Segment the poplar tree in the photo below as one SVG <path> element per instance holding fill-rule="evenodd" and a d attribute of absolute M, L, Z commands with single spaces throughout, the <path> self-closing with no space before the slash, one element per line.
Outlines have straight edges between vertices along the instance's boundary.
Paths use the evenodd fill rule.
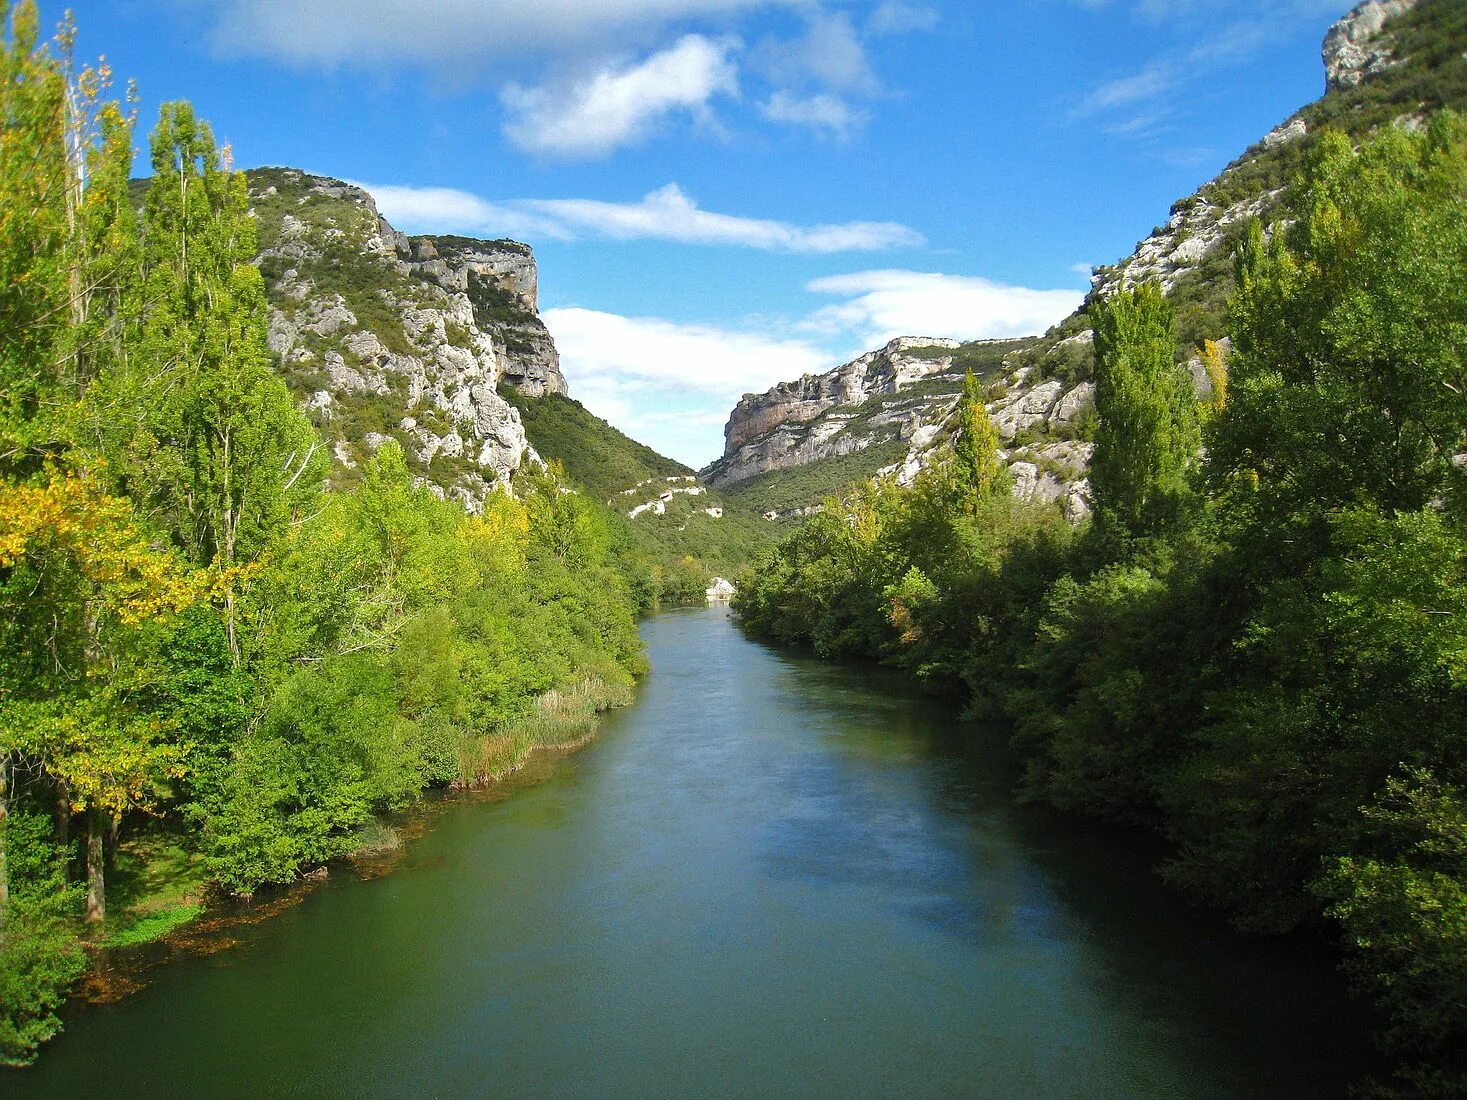
<path fill-rule="evenodd" d="M 970 516 L 975 516 L 984 500 L 1007 496 L 1011 485 L 1006 469 L 998 453 L 999 436 L 987 412 L 980 384 L 970 369 L 965 376 L 964 391 L 958 406 L 956 421 L 957 433 L 953 446 L 955 465 L 956 492 L 963 511 Z"/>
<path fill-rule="evenodd" d="M 320 471 L 314 429 L 296 407 L 285 384 L 271 369 L 263 279 L 253 264 L 257 242 L 243 174 L 230 169 L 207 124 L 198 119 L 187 102 L 165 104 L 151 142 L 152 177 L 144 203 L 137 329 L 123 362 L 98 390 L 98 428 L 116 462 L 120 485 L 194 563 L 216 567 L 226 580 L 224 600 L 231 652 L 240 655 L 234 581 L 281 534 L 292 513 L 317 486 Z"/>
<path fill-rule="evenodd" d="M 1189 374 L 1175 362 L 1175 321 L 1172 307 L 1157 284 L 1148 283 L 1134 289 L 1122 291 L 1092 307 L 1096 354 L 1096 407 L 1099 419 L 1091 475 L 1098 522 L 1127 535 L 1145 536 L 1162 532 L 1175 518 L 1187 489 L 1187 475 L 1199 456 L 1200 432 L 1194 391 Z"/>
<path fill-rule="evenodd" d="M 7 0 L 0 0 L 0 17 L 10 29 L 0 50 L 0 235 L 0 473 L 33 470 L 45 453 L 54 452 L 51 423 L 59 380 L 58 348 L 69 317 L 66 270 L 69 247 L 67 205 L 75 166 L 70 162 L 66 145 L 67 91 L 63 64 L 39 39 L 39 19 L 35 4 L 27 0 L 12 8 Z"/>

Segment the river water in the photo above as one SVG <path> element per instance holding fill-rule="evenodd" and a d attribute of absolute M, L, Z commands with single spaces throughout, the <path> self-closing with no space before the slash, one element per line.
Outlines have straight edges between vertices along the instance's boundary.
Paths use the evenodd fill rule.
<path fill-rule="evenodd" d="M 653 669 L 634 706 L 608 718 L 595 745 L 558 763 L 549 779 L 500 801 L 466 800 L 443 805 L 393 873 L 366 882 L 341 873 L 277 918 L 242 930 L 239 948 L 154 970 L 149 987 L 119 1005 L 80 1008 L 34 1070 L 0 1077 L 0 1093 L 19 1096 L 576 1096 L 1287 1097 L 1343 1095 L 1369 1045 L 1329 963 L 1295 944 L 1252 943 L 1178 902 L 1149 872 L 1156 854 L 1139 841 L 1012 801 L 1012 775 L 993 733 L 959 722 L 951 705 L 917 698 L 875 670 L 828 665 L 748 642 L 720 608 L 657 615 L 643 627 Z"/>

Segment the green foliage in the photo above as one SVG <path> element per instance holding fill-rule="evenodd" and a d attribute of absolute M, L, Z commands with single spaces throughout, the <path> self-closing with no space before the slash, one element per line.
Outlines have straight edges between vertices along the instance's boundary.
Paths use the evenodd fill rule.
<path fill-rule="evenodd" d="M 1121 292 L 1091 308 L 1095 326 L 1097 432 L 1091 474 L 1098 522 L 1123 535 L 1144 536 L 1159 531 L 1175 520 L 1186 492 L 1188 470 L 1195 464 L 1200 440 L 1197 413 L 1190 376 L 1175 363 L 1174 314 L 1158 286 L 1150 283 L 1135 290 Z"/>
<path fill-rule="evenodd" d="M 0 822 L 11 885 L 10 897 L 0 915 L 0 1026 L 0 1065 L 28 1065 L 37 1047 L 61 1029 L 56 1013 L 66 999 L 66 991 L 86 967 L 86 957 L 74 935 L 73 923 L 79 908 L 80 892 L 67 883 L 64 854 L 49 838 L 50 821 L 39 813 L 11 812 Z"/>
<path fill-rule="evenodd" d="M 985 500 L 996 495 L 1007 496 L 1011 490 L 1011 481 L 999 456 L 999 437 L 986 411 L 983 394 L 973 373 L 966 373 L 963 395 L 958 406 L 952 452 L 955 487 L 962 509 L 970 515 L 976 515 Z"/>
<path fill-rule="evenodd" d="M 1361 809 L 1370 843 L 1365 853 L 1334 859 L 1319 884 L 1319 892 L 1332 901 L 1330 915 L 1340 920 L 1356 952 L 1349 963 L 1357 979 L 1379 991 L 1392 1020 L 1390 1039 L 1415 1059 L 1401 1075 L 1406 1089 L 1421 1095 L 1455 1095 L 1467 1090 L 1467 1067 L 1460 1040 L 1467 1027 L 1467 1011 L 1460 994 L 1467 985 L 1467 802 L 1460 787 L 1442 785 L 1429 770 L 1416 768 L 1390 779 L 1374 803 Z"/>

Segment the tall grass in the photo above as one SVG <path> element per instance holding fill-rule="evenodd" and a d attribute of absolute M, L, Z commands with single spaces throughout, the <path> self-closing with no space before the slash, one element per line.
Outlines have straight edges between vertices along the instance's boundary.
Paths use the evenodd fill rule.
<path fill-rule="evenodd" d="M 535 749 L 569 746 L 590 737 L 599 715 L 608 709 L 629 705 L 633 695 L 631 678 L 618 670 L 606 669 L 587 673 L 571 685 L 549 691 L 537 697 L 530 713 L 489 735 L 471 739 L 463 745 L 460 755 L 460 782 L 472 786 L 484 785 L 502 778 L 518 770 Z"/>

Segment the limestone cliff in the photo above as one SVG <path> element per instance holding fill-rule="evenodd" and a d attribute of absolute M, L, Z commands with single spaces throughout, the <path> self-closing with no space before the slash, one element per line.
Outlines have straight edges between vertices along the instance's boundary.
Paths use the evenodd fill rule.
<path fill-rule="evenodd" d="M 830 456 L 850 454 L 891 439 L 906 439 L 916 430 L 932 395 L 951 399 L 951 385 L 928 388 L 922 395 L 908 393 L 909 400 L 884 402 L 878 410 L 863 408 L 870 399 L 890 397 L 909 390 L 918 382 L 951 374 L 957 341 L 901 338 L 828 372 L 783 383 L 762 394 L 746 394 L 735 407 L 725 428 L 725 455 L 702 472 L 703 479 L 716 487 L 727 486 L 771 470 L 808 463 Z"/>
<path fill-rule="evenodd" d="M 383 219 L 367 192 L 342 182 L 289 169 L 264 169 L 247 173 L 270 306 L 270 343 L 286 378 L 334 451 L 337 481 L 350 480 L 361 458 L 389 438 L 398 438 L 418 478 L 437 491 L 476 510 L 496 484 L 507 482 L 531 453 L 518 413 L 496 392 L 501 380 L 533 394 L 566 392 L 554 346 L 536 312 L 536 270 L 531 250 L 518 242 L 406 237 Z"/>

